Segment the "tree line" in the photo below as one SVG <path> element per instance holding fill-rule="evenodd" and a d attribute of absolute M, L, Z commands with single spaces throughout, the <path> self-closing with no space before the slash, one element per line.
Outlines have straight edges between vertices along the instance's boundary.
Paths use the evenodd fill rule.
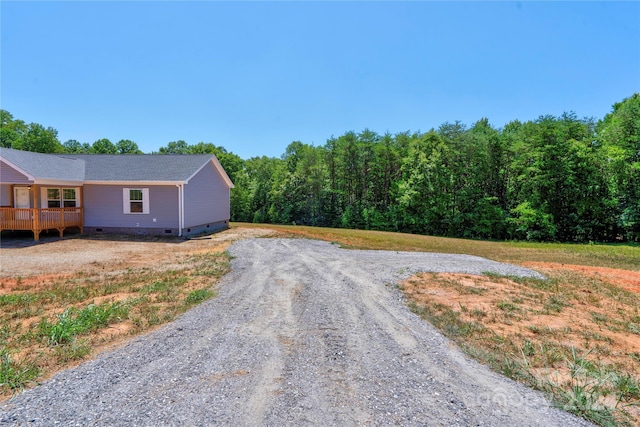
<path fill-rule="evenodd" d="M 483 118 L 469 127 L 459 122 L 447 123 L 426 132 L 376 133 L 366 129 L 358 133 L 351 131 L 329 139 L 320 147 L 293 141 L 280 158 L 262 156 L 244 160 L 223 148 L 210 143 L 187 144 L 183 141 L 170 142 L 158 151 L 165 154 L 215 153 L 235 185 L 231 200 L 232 220 L 262 223 L 296 224 L 392 231 L 466 238 L 577 242 L 640 241 L 640 93 L 616 103 L 604 119 L 579 118 L 572 112 L 559 116 L 545 115 L 528 122 L 513 121 L 498 130 Z M 133 141 L 124 140 L 114 144 L 102 139 L 90 145 L 71 140 L 60 145 L 54 129 L 14 120 L 8 112 L 2 111 L 1 146 L 45 152 L 140 153 Z"/>

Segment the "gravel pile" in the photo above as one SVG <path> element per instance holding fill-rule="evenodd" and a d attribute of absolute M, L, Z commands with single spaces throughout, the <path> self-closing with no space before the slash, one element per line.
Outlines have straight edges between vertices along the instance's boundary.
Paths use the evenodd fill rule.
<path fill-rule="evenodd" d="M 504 378 L 468 359 L 437 331 L 409 311 L 394 283 L 419 271 L 483 273 L 489 271 L 501 274 L 537 276 L 536 272 L 472 256 L 344 250 L 328 243 L 301 239 L 245 239 L 232 244 L 232 271 L 219 285 L 219 296 L 193 309 L 171 324 L 73 369 L 61 373 L 40 386 L 27 391 L 0 406 L 0 425 L 141 425 L 244 425 L 248 426 L 319 425 L 395 425 L 404 426 L 459 425 L 578 426 L 590 424 L 554 408 L 542 395 Z"/>

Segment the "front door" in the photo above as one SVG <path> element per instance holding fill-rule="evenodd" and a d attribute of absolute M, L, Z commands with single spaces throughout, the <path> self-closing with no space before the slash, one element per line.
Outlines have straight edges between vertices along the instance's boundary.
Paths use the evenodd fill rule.
<path fill-rule="evenodd" d="M 30 208 L 30 189 L 27 187 L 19 187 L 15 186 L 14 189 L 14 208 Z M 31 219 L 28 211 L 23 212 L 19 211 L 16 214 L 16 219 Z"/>
<path fill-rule="evenodd" d="M 28 187 L 14 187 L 14 208 L 30 208 L 30 191 Z"/>

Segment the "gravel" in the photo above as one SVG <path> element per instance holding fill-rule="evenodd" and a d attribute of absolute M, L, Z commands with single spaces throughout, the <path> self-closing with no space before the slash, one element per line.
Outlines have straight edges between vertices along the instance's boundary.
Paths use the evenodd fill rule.
<path fill-rule="evenodd" d="M 219 284 L 219 296 L 200 305 L 173 322 L 78 367 L 59 373 L 54 378 L 0 405 L 0 425 L 62 426 L 87 425 L 222 425 L 271 426 L 296 425 L 502 426 L 579 426 L 591 424 L 554 408 L 541 394 L 498 375 L 466 357 L 430 325 L 409 311 L 395 283 L 420 271 L 481 273 L 490 271 L 508 275 L 539 276 L 536 272 L 472 256 L 398 252 L 345 250 L 329 243 L 302 239 L 261 239 L 238 240 L 231 246 L 232 270 Z"/>

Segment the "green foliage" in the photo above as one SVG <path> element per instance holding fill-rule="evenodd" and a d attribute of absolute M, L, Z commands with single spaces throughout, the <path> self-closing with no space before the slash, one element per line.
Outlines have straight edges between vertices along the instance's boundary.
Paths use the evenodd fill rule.
<path fill-rule="evenodd" d="M 82 359 L 91 353 L 91 348 L 84 340 L 80 340 L 76 337 L 68 342 L 63 344 L 56 347 L 55 350 L 56 357 L 59 362 L 68 362 Z"/>
<path fill-rule="evenodd" d="M 613 110 L 598 122 L 588 118 L 580 119 L 572 111 L 559 116 L 543 115 L 535 120 L 522 123 L 516 120 L 498 130 L 484 117 L 468 128 L 460 122 L 446 123 L 425 133 L 378 134 L 368 129 L 358 133 L 351 131 L 327 140 L 323 147 L 292 141 L 281 158 L 258 157 L 245 160 L 212 143 L 189 144 L 182 140 L 173 141 L 158 150 L 162 154 L 215 154 L 235 185 L 231 195 L 231 219 L 235 221 L 306 225 L 403 232 L 478 239 L 512 239 L 532 241 L 591 242 L 640 242 L 640 94 L 636 93 L 613 106 Z M 100 139 L 90 146 L 71 139 L 62 145 L 56 140 L 56 130 L 16 120 L 6 111 L 0 110 L 0 146 L 44 152 L 95 153 L 140 153 L 137 144 L 123 139 L 114 145 L 107 139 Z"/>
<path fill-rule="evenodd" d="M 509 211 L 512 216 L 506 221 L 512 228 L 511 237 L 524 240 L 553 240 L 556 232 L 556 228 L 553 220 L 553 216 L 547 213 L 542 209 L 534 209 L 529 201 L 525 201 Z"/>
<path fill-rule="evenodd" d="M 639 94 L 614 106 L 614 112 L 597 125 L 592 119 L 578 119 L 574 113 L 565 113 L 558 117 L 546 115 L 525 123 L 515 121 L 498 130 L 482 119 L 469 128 L 458 122 L 444 124 L 425 133 L 404 133 L 379 135 L 367 129 L 360 133 L 350 132 L 329 139 L 324 146 L 316 147 L 295 141 L 289 145 L 281 159 L 257 158 L 247 160 L 235 191 L 243 195 L 232 201 L 233 220 L 393 231 L 456 237 L 487 239 L 512 239 L 532 241 L 609 242 L 637 240 L 636 230 L 640 221 L 640 179 L 635 174 L 640 168 L 634 153 L 640 110 L 636 105 Z M 184 144 L 179 148 L 188 151 L 191 146 Z"/>
<path fill-rule="evenodd" d="M 108 139 L 104 138 L 96 141 L 92 144 L 90 152 L 96 154 L 117 154 L 117 147 Z"/>
<path fill-rule="evenodd" d="M 12 358 L 10 352 L 4 347 L 0 347 L 0 391 L 10 390 L 17 391 L 21 390 L 29 383 L 34 381 L 39 375 L 40 371 L 36 363 L 32 361 L 24 361 L 20 362 L 16 361 Z"/>
<path fill-rule="evenodd" d="M 136 143 L 130 140 L 124 139 L 119 141 L 115 144 L 116 152 L 119 154 L 142 154 L 142 151 L 138 147 Z"/>
<path fill-rule="evenodd" d="M 57 315 L 55 323 L 43 318 L 39 325 L 39 335 L 51 346 L 61 345 L 72 341 L 76 336 L 125 319 L 128 315 L 129 307 L 124 303 L 105 303 L 107 304 L 96 305 L 92 304 L 81 310 L 72 307 Z"/>
<path fill-rule="evenodd" d="M 188 305 L 194 305 L 206 300 L 214 296 L 215 294 L 211 289 L 205 288 L 204 289 L 200 289 L 192 291 L 186 297 L 184 302 Z"/>
<path fill-rule="evenodd" d="M 609 164 L 607 171 L 613 208 L 618 219 L 617 225 L 625 238 L 634 241 L 640 241 L 640 93 L 635 94 L 619 103 L 614 104 L 613 111 L 598 123 L 597 132 L 598 141 L 602 146 Z"/>
<path fill-rule="evenodd" d="M 59 153 L 64 151 L 64 148 L 57 138 L 57 130 L 51 127 L 46 127 L 37 123 L 26 124 L 23 120 L 14 120 L 13 116 L 6 110 L 0 110 L 0 146 L 2 147 L 34 152 L 47 153 Z"/>
<path fill-rule="evenodd" d="M 71 139 L 63 143 L 64 149 L 66 153 L 73 154 L 86 154 L 91 152 L 91 146 L 87 143 L 80 143 L 79 141 Z"/>
<path fill-rule="evenodd" d="M 605 372 L 602 368 L 587 360 L 588 352 L 583 355 L 578 355 L 576 349 L 572 348 L 570 357 L 565 359 L 570 372 L 570 388 L 561 388 L 552 383 L 547 384 L 547 389 L 552 394 L 557 405 L 563 409 L 602 426 L 614 426 L 618 425 L 614 416 L 614 408 L 602 404 L 603 399 L 609 392 L 612 375 Z M 616 389 L 617 395 L 627 397 L 626 390 L 623 385 L 623 389 Z"/>

